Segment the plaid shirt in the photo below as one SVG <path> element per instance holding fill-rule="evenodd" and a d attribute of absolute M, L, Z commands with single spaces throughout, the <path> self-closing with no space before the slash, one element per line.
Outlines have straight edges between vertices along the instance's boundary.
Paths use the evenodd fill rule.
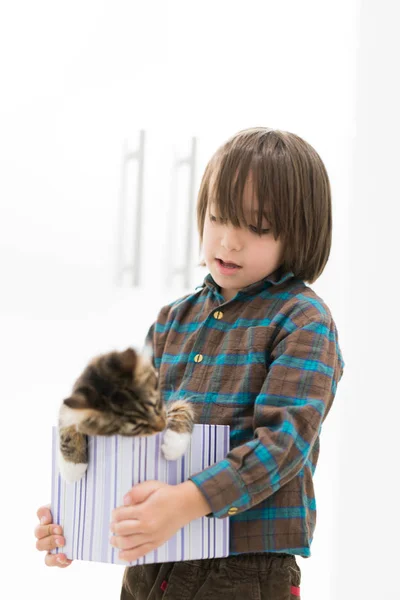
<path fill-rule="evenodd" d="M 190 477 L 205 496 L 216 518 L 230 517 L 230 555 L 257 552 L 283 552 L 309 556 L 316 516 L 313 476 L 319 453 L 319 436 L 322 423 L 331 407 L 344 365 L 338 342 L 338 333 L 329 309 L 322 299 L 300 279 L 289 272 L 282 276 L 279 269 L 270 276 L 239 291 L 231 301 L 225 301 L 211 275 L 207 275 L 202 286 L 161 309 L 146 338 L 153 348 L 155 367 L 159 370 L 160 385 L 166 402 L 184 397 L 194 403 L 197 423 L 230 425 L 230 451 L 225 459 Z"/>

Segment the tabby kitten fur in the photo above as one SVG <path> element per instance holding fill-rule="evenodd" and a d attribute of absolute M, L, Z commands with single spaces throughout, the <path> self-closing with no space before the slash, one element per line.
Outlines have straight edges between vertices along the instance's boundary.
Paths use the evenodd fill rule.
<path fill-rule="evenodd" d="M 162 451 L 166 460 L 175 460 L 185 453 L 188 446 L 193 428 L 195 416 L 192 403 L 182 400 L 173 401 L 165 405 L 160 392 L 157 372 L 152 363 L 152 353 L 148 346 L 140 353 L 129 347 L 123 352 L 114 351 L 97 356 L 91 360 L 73 386 L 71 395 L 63 401 L 59 413 L 59 448 L 58 463 L 61 476 L 69 482 L 78 481 L 84 474 L 88 465 L 88 449 L 87 436 L 105 435 L 140 436 L 149 436 L 166 430 L 163 437 Z"/>

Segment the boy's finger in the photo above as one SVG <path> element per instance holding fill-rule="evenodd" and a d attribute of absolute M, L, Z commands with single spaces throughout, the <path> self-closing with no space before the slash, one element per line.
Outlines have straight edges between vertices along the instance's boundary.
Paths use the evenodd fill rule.
<path fill-rule="evenodd" d="M 142 509 L 140 505 L 136 506 L 126 506 L 117 508 L 112 511 L 111 518 L 113 522 L 117 522 L 126 520 L 139 519 L 142 515 Z"/>
<path fill-rule="evenodd" d="M 56 524 L 51 524 L 47 525 L 39 525 L 35 527 L 34 533 L 35 537 L 39 540 L 53 535 L 57 535 L 62 536 L 63 532 L 62 527 Z"/>
<path fill-rule="evenodd" d="M 37 550 L 42 551 L 46 550 L 48 551 L 52 550 L 56 548 L 65 546 L 65 539 L 61 536 L 47 536 L 37 540 L 36 545 Z"/>
<path fill-rule="evenodd" d="M 52 567 L 57 566 L 61 568 L 64 568 L 72 563 L 72 560 L 68 559 L 67 558 L 65 554 L 54 554 L 48 553 L 45 557 L 45 564 L 48 566 Z"/>
<path fill-rule="evenodd" d="M 49 506 L 51 505 L 46 505 L 48 506 L 43 506 L 39 508 L 37 512 L 37 516 L 39 520 L 42 524 L 48 524 L 52 523 L 52 515 Z"/>

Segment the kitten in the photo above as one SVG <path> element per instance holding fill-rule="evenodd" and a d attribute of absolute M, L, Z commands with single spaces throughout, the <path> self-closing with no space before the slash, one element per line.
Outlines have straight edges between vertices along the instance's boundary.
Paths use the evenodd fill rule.
<path fill-rule="evenodd" d="M 158 374 L 152 364 L 151 351 L 146 347 L 142 353 L 137 353 L 134 349 L 129 348 L 122 352 L 114 351 L 98 356 L 91 360 L 73 386 L 72 395 L 63 401 L 59 413 L 59 450 L 58 463 L 61 476 L 69 482 L 78 481 L 84 474 L 88 465 L 88 456 L 87 435 L 105 435 L 146 436 L 153 435 L 166 429 L 161 447 L 165 458 L 172 461 L 183 455 L 188 446 L 194 423 L 194 414 L 193 405 L 183 400 L 178 400 L 165 405 L 162 399 L 158 383 Z"/>

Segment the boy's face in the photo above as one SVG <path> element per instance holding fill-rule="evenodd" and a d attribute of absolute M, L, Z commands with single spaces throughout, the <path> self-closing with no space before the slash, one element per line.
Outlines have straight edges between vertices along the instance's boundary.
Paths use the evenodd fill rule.
<path fill-rule="evenodd" d="M 203 247 L 205 262 L 214 280 L 221 288 L 221 293 L 226 300 L 232 299 L 239 290 L 266 277 L 276 270 L 282 263 L 283 246 L 280 239 L 275 240 L 268 222 L 264 216 L 262 224 L 263 232 L 261 236 L 256 233 L 257 213 L 251 218 L 252 210 L 257 209 L 256 201 L 252 203 L 251 180 L 250 178 L 244 189 L 244 206 L 246 213 L 246 219 L 249 225 L 236 228 L 231 223 L 221 223 L 215 204 L 211 201 L 207 209 L 203 232 Z M 220 260 L 230 263 L 235 263 L 239 268 L 224 267 Z"/>

